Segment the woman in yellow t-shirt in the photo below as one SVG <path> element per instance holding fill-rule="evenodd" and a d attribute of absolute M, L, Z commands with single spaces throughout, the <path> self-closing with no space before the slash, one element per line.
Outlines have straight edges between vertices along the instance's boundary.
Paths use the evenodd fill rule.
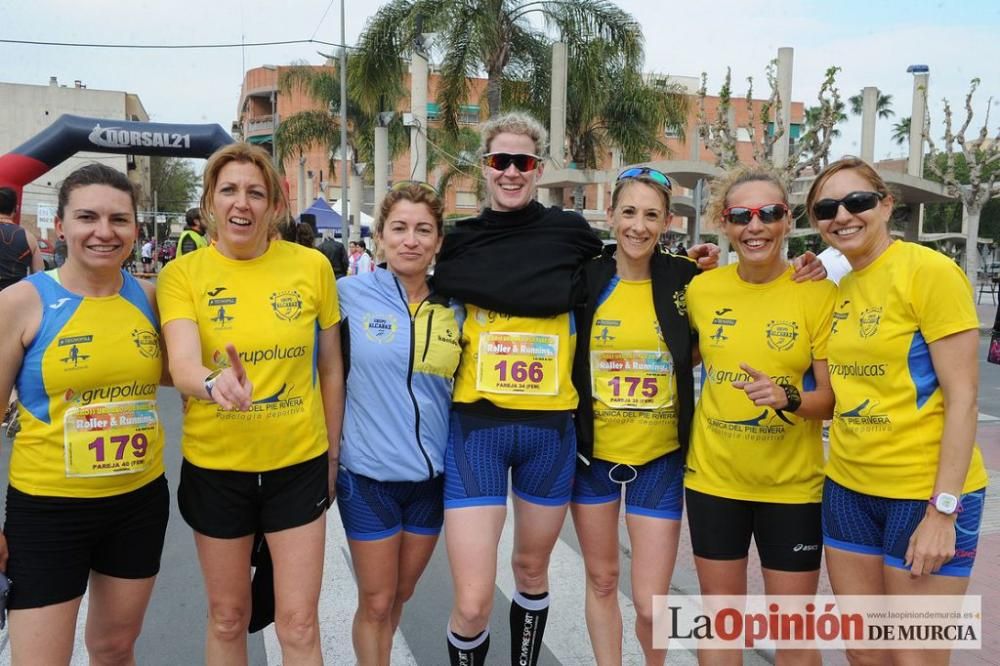
<path fill-rule="evenodd" d="M 131 254 L 138 233 L 135 193 L 127 176 L 102 164 L 89 164 L 68 175 L 59 189 L 55 230 L 66 239 L 68 257 L 59 269 L 33 275 L 0 292 L 0 405 L 17 383 L 21 429 L 11 454 L 4 529 L 0 539 L 0 568 L 13 582 L 9 595 L 11 660 L 15 663 L 68 664 L 73 656 L 75 626 L 83 595 L 89 590 L 85 644 L 92 663 L 134 663 L 134 649 L 159 568 L 169 512 L 169 493 L 163 467 L 163 431 L 157 411 L 156 394 L 164 369 L 153 285 L 137 279 L 120 268 Z"/>
<path fill-rule="evenodd" d="M 793 225 L 787 193 L 777 176 L 760 169 L 734 171 L 714 186 L 709 218 L 719 220 L 740 261 L 696 277 L 686 292 L 691 327 L 696 331 L 702 363 L 702 390 L 696 411 L 685 477 L 686 500 L 694 554 L 702 595 L 745 595 L 747 590 L 747 556 L 752 535 L 760 555 L 767 595 L 813 595 L 817 588 L 821 555 L 820 507 L 823 457 L 821 426 L 832 410 L 833 398 L 825 357 L 836 288 L 829 280 L 794 283 L 783 245 Z M 778 649 L 780 661 L 791 658 L 800 663 L 820 663 L 818 652 L 791 653 Z M 714 663 L 742 663 L 741 652 L 734 650 L 713 654 Z"/>
<path fill-rule="evenodd" d="M 622 617 L 618 602 L 619 545 L 618 522 L 624 494 L 625 518 L 632 550 L 632 595 L 636 610 L 636 633 L 648 665 L 663 664 L 667 651 L 653 649 L 653 596 L 667 594 L 677 551 L 683 500 L 683 468 L 694 405 L 691 332 L 684 305 L 685 289 L 699 270 L 694 261 L 661 251 L 659 243 L 670 222 L 671 181 L 664 173 L 639 166 L 622 171 L 615 184 L 607 217 L 617 242 L 584 267 L 585 306 L 576 313 L 580 329 L 572 378 L 581 397 L 576 420 L 578 454 L 571 509 L 586 568 L 586 618 L 596 661 L 600 664 L 622 663 Z"/>
<path fill-rule="evenodd" d="M 977 419 L 978 363 L 978 322 L 969 281 L 959 267 L 946 256 L 917 244 L 893 240 L 888 229 L 894 201 L 879 173 L 861 159 L 845 158 L 828 166 L 815 180 L 806 199 L 810 217 L 828 243 L 846 256 L 853 270 L 841 280 L 829 346 L 830 371 L 836 400 L 823 498 L 823 527 L 829 573 L 834 592 L 839 595 L 964 595 L 976 554 L 987 476 L 975 436 Z M 948 663 L 948 650 L 913 654 L 913 663 Z"/>
<path fill-rule="evenodd" d="M 177 500 L 183 517 L 193 529 L 208 598 L 206 662 L 245 663 L 251 604 L 250 566 L 254 534 L 263 532 L 273 560 L 276 631 L 285 663 L 319 663 L 321 656 L 317 610 L 325 542 L 325 510 L 335 482 L 344 402 L 338 304 L 331 265 L 320 252 L 275 238 L 275 231 L 287 206 L 279 178 L 265 150 L 239 142 L 220 149 L 207 161 L 201 211 L 217 243 L 172 261 L 158 278 L 157 293 L 174 384 L 186 397 L 182 442 L 183 462 Z"/>

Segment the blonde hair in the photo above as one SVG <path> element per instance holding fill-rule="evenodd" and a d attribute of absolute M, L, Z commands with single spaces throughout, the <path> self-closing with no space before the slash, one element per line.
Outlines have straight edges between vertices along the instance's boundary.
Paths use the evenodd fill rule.
<path fill-rule="evenodd" d="M 706 214 L 709 220 L 715 224 L 721 226 L 722 214 L 728 205 L 728 198 L 733 189 L 746 183 L 755 182 L 761 182 L 774 185 L 781 192 L 781 202 L 790 208 L 788 200 L 788 192 L 784 183 L 775 171 L 761 166 L 742 166 L 727 172 L 723 177 L 713 181 L 710 185 L 711 196 L 707 207 Z"/>
<path fill-rule="evenodd" d="M 500 133 L 509 133 L 527 136 L 532 139 L 535 145 L 535 154 L 542 157 L 547 149 L 548 136 L 547 131 L 543 125 L 533 117 L 524 112 L 516 111 L 501 115 L 486 122 L 481 129 L 481 155 L 490 152 L 490 144 Z"/>
<path fill-rule="evenodd" d="M 259 169 L 267 187 L 268 208 L 266 220 L 270 238 L 279 233 L 279 228 L 289 207 L 280 177 L 267 152 L 261 148 L 244 142 L 239 142 L 222 147 L 212 154 L 206 165 L 203 178 L 203 192 L 200 200 L 201 220 L 214 237 L 216 223 L 213 207 L 213 196 L 222 169 L 232 162 L 254 165 Z"/>
<path fill-rule="evenodd" d="M 817 228 L 817 222 L 814 217 L 813 206 L 817 200 L 821 189 L 832 176 L 842 171 L 853 170 L 869 182 L 873 189 L 881 195 L 883 199 L 893 196 L 886 183 L 873 167 L 863 160 L 853 156 L 847 156 L 830 164 L 820 172 L 811 185 L 806 198 L 806 209 L 811 226 Z"/>
<path fill-rule="evenodd" d="M 653 179 L 647 175 L 644 174 L 639 176 L 621 179 L 617 180 L 613 189 L 611 199 L 611 210 L 613 211 L 617 208 L 620 196 L 631 184 L 642 184 L 648 186 L 657 192 L 660 196 L 664 204 L 666 216 L 670 216 L 671 199 L 672 193 L 670 189 Z"/>

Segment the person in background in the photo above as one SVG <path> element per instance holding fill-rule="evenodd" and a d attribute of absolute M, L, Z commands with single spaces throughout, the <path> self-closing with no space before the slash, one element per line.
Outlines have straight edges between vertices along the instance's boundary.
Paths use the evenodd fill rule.
<path fill-rule="evenodd" d="M 301 222 L 295 226 L 295 242 L 304 247 L 313 248 L 315 247 L 315 236 L 311 226 L 307 223 Z"/>
<path fill-rule="evenodd" d="M 460 359 L 460 327 L 456 309 L 432 291 L 426 275 L 443 239 L 443 203 L 431 186 L 420 181 L 396 183 L 381 201 L 374 234 L 385 254 L 386 266 L 338 283 L 348 375 L 344 431 L 337 482 L 337 503 L 347 535 L 358 586 L 358 608 L 354 618 L 352 636 L 358 661 L 362 666 L 389 664 L 393 636 L 404 608 L 434 549 L 443 523 L 443 472 L 453 380 Z"/>
<path fill-rule="evenodd" d="M 325 255 L 332 265 L 335 277 L 338 279 L 347 275 L 349 266 L 349 261 L 347 252 L 343 244 L 335 239 L 331 232 L 327 232 L 323 240 L 317 248 Z"/>
<path fill-rule="evenodd" d="M 201 219 L 201 212 L 199 208 L 190 208 L 185 215 L 186 225 L 178 239 L 174 258 L 179 258 L 196 250 L 207 246 L 208 242 L 206 238 L 206 228 Z"/>
<path fill-rule="evenodd" d="M 366 249 L 364 240 L 352 241 L 348 243 L 350 248 L 348 275 L 357 275 L 371 272 L 374 268 L 374 264 Z"/>
<path fill-rule="evenodd" d="M 247 663 L 247 631 L 251 615 L 251 554 L 255 533 L 263 532 L 272 558 L 275 628 L 284 664 L 321 664 L 322 658 L 317 610 L 323 572 L 327 498 L 335 486 L 344 398 L 337 294 L 331 266 L 320 253 L 274 237 L 287 207 L 279 175 L 264 149 L 236 142 L 219 149 L 205 165 L 202 210 L 217 242 L 166 266 L 157 281 L 159 304 L 174 383 L 185 398 L 182 444 L 183 459 L 178 497 L 181 516 L 192 527 L 208 601 L 205 662 L 209 665 Z"/>
<path fill-rule="evenodd" d="M 850 156 L 831 164 L 815 178 L 805 202 L 810 219 L 827 243 L 845 256 L 853 269 L 840 282 L 829 345 L 829 359 L 836 405 L 830 432 L 830 449 L 823 492 L 823 530 L 830 581 L 836 595 L 964 595 L 976 556 L 988 477 L 976 439 L 979 325 L 970 283 L 962 270 L 947 256 L 915 243 L 892 239 L 888 229 L 895 200 L 878 172 L 862 160 Z M 948 664 L 948 649 L 892 652 L 894 663 Z M 885 663 L 879 651 L 848 651 L 852 664 Z"/>
<path fill-rule="evenodd" d="M 129 275 L 120 265 L 132 253 L 138 234 L 135 191 L 125 175 L 102 164 L 89 164 L 69 174 L 60 185 L 55 223 L 57 233 L 66 239 L 68 255 L 63 267 L 34 275 L 0 292 L 0 398 L 5 399 L 16 382 L 21 430 L 11 451 L 4 530 L 0 538 L 0 568 L 13 581 L 8 602 L 12 664 L 70 664 L 82 595 L 88 593 L 85 641 L 90 664 L 135 664 L 134 648 L 159 570 L 169 511 L 169 493 L 163 465 L 164 434 L 156 402 L 157 385 L 167 381 L 153 285 Z"/>
<path fill-rule="evenodd" d="M 44 270 L 43 259 L 35 236 L 19 225 L 14 223 L 14 216 L 17 209 L 17 194 L 12 188 L 2 187 L 0 191 L 0 292 L 26 277 L 30 273 L 37 273 Z"/>
<path fill-rule="evenodd" d="M 141 259 L 144 271 L 147 272 L 152 272 L 153 252 L 153 242 L 151 238 L 149 238 L 141 245 Z"/>

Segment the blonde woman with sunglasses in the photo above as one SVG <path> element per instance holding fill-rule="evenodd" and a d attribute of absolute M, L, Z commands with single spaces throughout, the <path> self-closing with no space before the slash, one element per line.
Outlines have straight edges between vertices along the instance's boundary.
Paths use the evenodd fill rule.
<path fill-rule="evenodd" d="M 685 477 L 687 510 L 697 571 L 702 595 L 746 595 L 749 543 L 753 536 L 760 558 L 767 595 L 813 595 L 817 589 L 821 556 L 820 504 L 823 476 L 822 420 L 832 414 L 833 399 L 826 359 L 836 287 L 828 280 L 794 283 L 783 245 L 793 225 L 786 189 L 777 177 L 757 167 L 735 171 L 716 185 L 708 210 L 739 255 L 739 262 L 696 277 L 688 289 L 687 306 L 702 362 L 702 391 L 695 415 Z M 818 651 L 778 649 L 777 664 L 820 664 Z M 699 660 L 707 664 L 742 664 L 740 650 L 700 651 Z"/>
<path fill-rule="evenodd" d="M 461 365 L 457 376 L 445 468 L 445 533 L 455 592 L 455 603 L 446 633 L 451 664 L 484 664 L 489 644 L 489 625 L 497 568 L 497 550 L 507 511 L 508 474 L 512 475 L 515 543 L 512 565 L 516 589 L 511 591 L 511 662 L 535 665 L 540 652 L 549 603 L 547 570 L 569 503 L 576 449 L 572 417 L 578 398 L 570 377 L 576 333 L 570 312 L 574 298 L 574 276 L 581 263 L 599 252 L 602 244 L 579 214 L 543 206 L 535 200 L 547 131 L 531 117 L 514 112 L 492 120 L 483 126 L 483 171 L 490 202 L 478 217 L 461 222 L 445 240 L 433 281 L 438 290 L 465 303 Z"/>

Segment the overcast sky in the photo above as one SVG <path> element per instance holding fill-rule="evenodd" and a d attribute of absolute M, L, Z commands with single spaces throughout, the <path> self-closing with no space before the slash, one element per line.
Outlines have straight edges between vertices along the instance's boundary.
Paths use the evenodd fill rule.
<path fill-rule="evenodd" d="M 930 100 L 936 135 L 940 135 L 941 98 L 946 96 L 961 110 L 970 78 L 983 79 L 975 103 L 978 130 L 989 98 L 993 94 L 992 135 L 1000 121 L 1000 3 L 994 0 L 890 1 L 853 0 L 784 2 L 777 0 L 721 0 L 673 3 L 660 0 L 619 0 L 618 4 L 637 18 L 646 33 L 646 70 L 685 76 L 709 75 L 709 92 L 717 91 L 728 65 L 733 67 L 734 91 L 745 92 L 745 78 L 753 75 L 761 91 L 765 68 L 782 45 L 795 48 L 793 99 L 813 105 L 826 67 L 842 66 L 838 81 L 844 99 L 871 84 L 894 96 L 896 117 L 879 123 L 876 157 L 902 154 L 888 138 L 892 122 L 910 114 L 912 79 L 905 69 L 915 63 L 930 65 Z M 130 0 L 0 0 L 0 39 L 129 44 L 196 44 L 315 39 L 340 42 L 340 0 L 287 0 L 283 2 L 252 0 Z M 0 81 L 45 85 L 51 75 L 69 86 L 77 78 L 92 88 L 137 92 L 153 121 L 220 124 L 228 130 L 236 115 L 243 70 L 266 64 L 285 64 L 298 60 L 320 63 L 319 45 L 183 50 L 91 49 L 0 44 Z M 382 2 L 346 0 L 347 43 L 354 44 L 367 19 Z M 860 120 L 853 119 L 842 127 L 844 136 L 834 147 L 835 154 L 860 151 Z"/>

